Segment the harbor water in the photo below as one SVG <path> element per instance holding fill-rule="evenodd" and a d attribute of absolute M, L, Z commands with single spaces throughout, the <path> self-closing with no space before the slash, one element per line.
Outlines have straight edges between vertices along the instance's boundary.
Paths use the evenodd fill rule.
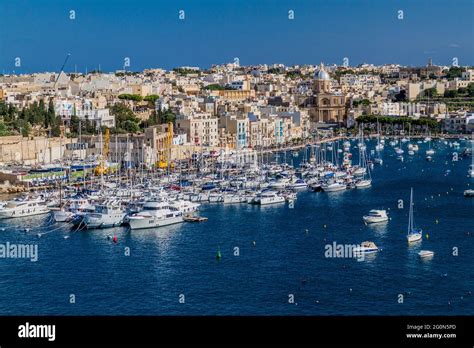
<path fill-rule="evenodd" d="M 5 315 L 374 315 L 472 315 L 474 311 L 474 268 L 474 199 L 463 197 L 463 191 L 474 186 L 474 179 L 466 177 L 472 158 L 465 157 L 453 162 L 454 149 L 439 141 L 433 141 L 431 145 L 436 151 L 431 162 L 424 159 L 428 143 L 419 144 L 420 150 L 412 156 L 408 156 L 405 144 L 404 162 L 399 161 L 393 148 L 386 143 L 383 153 L 383 165 L 374 165 L 371 188 L 348 190 L 330 193 L 306 191 L 299 193 L 293 207 L 285 203 L 266 206 L 243 204 L 202 204 L 199 214 L 209 219 L 201 223 L 186 223 L 148 230 L 129 231 L 126 227 L 74 232 L 69 225 L 59 223 L 49 224 L 49 215 L 0 221 L 0 243 L 38 244 L 38 260 L 0 258 L 0 314 Z M 325 257 L 325 249 L 327 244 L 359 244 L 364 241 L 373 241 L 382 250 L 360 261 L 352 258 Z M 411 186 L 414 191 L 414 224 L 423 229 L 423 241 L 408 246 L 406 238 Z M 386 209 L 390 219 L 387 223 L 364 225 L 362 217 L 372 209 Z M 434 250 L 434 258 L 424 260 L 417 255 L 420 250 Z M 287 160 L 296 164 L 305 157 L 302 149 L 297 158 L 287 153 Z M 373 140 L 368 147 L 369 152 L 376 145 Z M 470 146 L 468 142 L 462 141 L 461 147 Z"/>

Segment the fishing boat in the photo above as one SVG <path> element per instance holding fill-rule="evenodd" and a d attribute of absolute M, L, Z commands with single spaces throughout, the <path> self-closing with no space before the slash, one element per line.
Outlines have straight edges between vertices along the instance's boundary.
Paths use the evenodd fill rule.
<path fill-rule="evenodd" d="M 413 202 L 413 188 L 411 188 L 410 200 L 409 217 L 408 228 L 407 239 L 409 243 L 419 241 L 422 239 L 422 230 L 420 229 L 414 228 L 413 207 L 414 203 Z"/>
<path fill-rule="evenodd" d="M 372 209 L 374 210 L 370 210 L 369 214 L 363 216 L 363 219 L 366 224 L 373 223 L 377 223 L 384 222 L 388 221 L 388 217 L 386 211 L 384 210 L 378 210 Z"/>

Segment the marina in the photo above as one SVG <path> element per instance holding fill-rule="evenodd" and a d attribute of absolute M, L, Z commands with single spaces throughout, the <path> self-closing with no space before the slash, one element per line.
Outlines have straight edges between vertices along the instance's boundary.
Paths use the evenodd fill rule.
<path fill-rule="evenodd" d="M 449 313 L 462 315 L 472 312 L 472 271 L 468 257 L 472 252 L 473 221 L 472 216 L 473 200 L 468 198 L 473 182 L 468 174 L 472 159 L 468 156 L 461 156 L 453 162 L 453 140 L 432 140 L 418 144 L 419 150 L 402 162 L 397 160 L 396 147 L 406 151 L 413 140 L 403 142 L 387 139 L 383 150 L 379 138 L 368 139 L 360 136 L 290 151 L 263 154 L 253 163 L 240 166 L 227 162 L 216 162 L 201 174 L 146 176 L 114 186 L 99 181 L 83 190 L 65 185 L 61 190 L 40 191 L 26 199 L 7 200 L 1 204 L 0 237 L 4 240 L 38 244 L 41 263 L 13 263 L 8 260 L 1 264 L 2 272 L 10 280 L 2 285 L 0 306 L 4 312 L 54 314 L 217 314 L 228 315 L 239 313 L 253 315 L 268 311 L 247 300 L 255 297 L 267 304 L 273 314 L 431 314 Z M 330 260 L 324 257 L 324 246 L 333 242 L 357 244 L 366 257 L 360 262 L 350 259 Z M 64 299 L 71 290 L 83 298 L 71 308 Z M 22 308 L 20 299 L 29 294 L 42 299 Z M 295 293 L 299 306 L 290 306 L 284 302 L 289 293 Z M 469 140 L 457 140 L 460 152 L 472 146 Z M 188 299 L 185 309 L 175 299 L 182 292 Z M 398 293 L 406 294 L 407 301 L 401 307 L 395 298 Z M 426 161 L 424 154 L 429 148 L 434 150 L 432 162 Z M 217 293 L 211 304 L 204 300 L 209 293 Z M 412 238 L 416 226 L 423 226 L 424 231 Z M 41 287 L 36 287 L 46 273 L 49 280 Z M 410 188 L 414 191 L 414 204 L 410 204 Z M 12 217 L 12 208 L 24 217 Z M 116 293 L 115 297 L 105 297 L 110 290 Z M 457 256 L 452 255 L 454 246 L 460 251 Z M 30 211 L 18 208 L 24 205 L 31 206 Z M 384 160 L 375 162 L 375 156 Z"/>

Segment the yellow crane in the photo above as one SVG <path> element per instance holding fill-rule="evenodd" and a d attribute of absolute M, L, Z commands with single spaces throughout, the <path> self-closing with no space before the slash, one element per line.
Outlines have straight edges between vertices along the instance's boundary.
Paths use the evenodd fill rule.
<path fill-rule="evenodd" d="M 164 147 L 159 151 L 160 153 L 160 159 L 158 163 L 158 167 L 161 169 L 165 169 L 169 167 L 174 169 L 174 163 L 171 162 L 171 153 L 173 138 L 173 124 L 172 122 L 168 122 L 168 127 L 166 137 L 164 143 Z"/>
<path fill-rule="evenodd" d="M 108 158 L 110 142 L 110 133 L 109 128 L 105 128 L 105 133 L 103 147 L 100 162 L 98 166 L 96 166 L 94 171 L 96 175 L 100 175 L 105 174 L 107 173 L 109 168 L 107 167 L 106 162 L 107 158 Z"/>

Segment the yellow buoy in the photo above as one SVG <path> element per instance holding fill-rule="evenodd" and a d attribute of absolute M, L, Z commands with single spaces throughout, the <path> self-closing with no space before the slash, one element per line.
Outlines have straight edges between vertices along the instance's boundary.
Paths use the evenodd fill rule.
<path fill-rule="evenodd" d="M 426 239 L 429 239 L 429 234 L 427 234 L 425 235 Z"/>

